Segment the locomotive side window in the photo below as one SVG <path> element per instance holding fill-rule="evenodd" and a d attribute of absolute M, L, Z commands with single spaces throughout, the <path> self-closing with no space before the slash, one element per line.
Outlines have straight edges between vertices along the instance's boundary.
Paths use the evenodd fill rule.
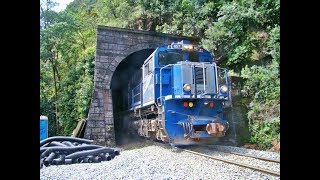
<path fill-rule="evenodd" d="M 149 63 L 149 69 L 148 74 L 152 72 L 154 67 L 153 68 L 154 64 L 153 66 L 153 60 L 154 59 L 150 58 Z"/>
<path fill-rule="evenodd" d="M 152 59 L 148 61 L 147 64 L 144 65 L 144 74 L 145 76 L 149 74 L 153 71 L 153 63 Z"/>
<path fill-rule="evenodd" d="M 159 65 L 163 65 L 174 64 L 180 61 L 183 61 L 183 52 L 174 52 L 162 51 L 158 53 L 159 57 Z"/>
<path fill-rule="evenodd" d="M 204 57 L 203 62 L 210 62 L 209 59 L 210 58 L 205 58 Z"/>
<path fill-rule="evenodd" d="M 149 63 L 148 63 L 144 65 L 144 76 L 148 75 L 149 71 Z"/>

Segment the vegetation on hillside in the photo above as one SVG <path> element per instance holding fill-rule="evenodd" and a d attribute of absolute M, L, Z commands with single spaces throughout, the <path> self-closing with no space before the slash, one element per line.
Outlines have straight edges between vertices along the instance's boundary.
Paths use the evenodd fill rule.
<path fill-rule="evenodd" d="M 263 148 L 270 148 L 272 140 L 280 141 L 280 15 L 280 0 L 274 0 L 182 0 L 75 0 L 68 5 L 66 9 L 58 13 L 51 9 L 56 5 L 52 0 L 41 0 L 40 13 L 40 69 L 41 73 L 40 90 L 40 113 L 49 117 L 49 135 L 70 135 L 76 124 L 78 119 L 86 119 L 93 90 L 93 72 L 96 41 L 96 25 L 101 25 L 154 31 L 179 35 L 200 37 L 200 44 L 211 52 L 218 63 L 245 78 L 245 84 L 242 88 L 242 94 L 247 99 L 249 126 L 251 133 L 251 143 L 257 143 Z"/>

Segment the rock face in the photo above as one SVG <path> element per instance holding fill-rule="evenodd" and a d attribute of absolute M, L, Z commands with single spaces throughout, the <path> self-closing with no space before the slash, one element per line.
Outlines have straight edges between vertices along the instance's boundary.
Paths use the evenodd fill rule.
<path fill-rule="evenodd" d="M 229 89 L 230 97 L 228 102 L 226 102 L 224 110 L 224 115 L 226 120 L 228 120 L 229 124 L 229 128 L 227 132 L 226 131 L 226 136 L 221 139 L 217 144 L 227 145 L 234 146 L 241 146 L 245 144 L 249 140 L 250 136 L 248 125 L 247 113 L 248 111 L 247 107 L 242 102 L 246 100 L 241 96 L 241 91 L 240 91 L 243 80 L 242 78 L 235 76 L 230 76 L 229 79 L 230 83 L 229 84 Z"/>
<path fill-rule="evenodd" d="M 274 139 L 272 142 L 273 147 L 270 149 L 268 150 L 271 151 L 280 153 L 280 142 L 277 141 L 277 139 Z"/>
<path fill-rule="evenodd" d="M 102 26 L 98 26 L 97 31 L 97 40 L 94 75 L 94 91 L 89 111 L 85 129 L 84 138 L 90 139 L 94 140 L 96 144 L 111 146 L 115 145 L 114 119 L 113 108 L 112 91 L 110 86 L 111 84 L 112 77 L 116 69 L 120 62 L 133 53 L 146 49 L 155 49 L 160 46 L 165 44 L 169 44 L 174 41 L 180 41 L 184 39 L 190 40 L 193 44 L 198 42 L 195 38 L 187 37 L 177 36 L 149 31 L 145 31 L 126 29 Z"/>

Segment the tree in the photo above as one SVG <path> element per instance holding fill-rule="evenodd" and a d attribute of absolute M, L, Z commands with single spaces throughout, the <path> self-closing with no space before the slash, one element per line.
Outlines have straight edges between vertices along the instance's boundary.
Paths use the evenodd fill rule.
<path fill-rule="evenodd" d="M 70 135 L 73 129 L 76 125 L 77 120 L 85 118 L 83 114 L 88 110 L 90 98 L 92 92 L 93 70 L 94 51 L 95 27 L 94 23 L 95 15 L 90 11 L 89 17 L 81 16 L 77 13 L 74 13 L 72 3 L 67 10 L 57 13 L 52 11 L 51 9 L 41 8 L 41 22 L 46 25 L 41 29 L 40 36 L 40 62 L 41 74 L 41 104 L 40 108 L 42 114 L 54 114 L 56 125 L 55 129 L 51 131 L 57 134 Z M 82 12 L 87 12 L 80 7 L 78 10 Z M 48 6 L 52 8 L 54 6 Z"/>

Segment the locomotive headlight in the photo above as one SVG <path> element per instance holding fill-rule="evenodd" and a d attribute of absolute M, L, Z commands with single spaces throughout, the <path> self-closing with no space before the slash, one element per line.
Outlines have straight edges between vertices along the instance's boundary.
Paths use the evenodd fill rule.
<path fill-rule="evenodd" d="M 228 89 L 226 85 L 222 85 L 220 88 L 220 92 L 225 93 L 226 93 Z"/>
<path fill-rule="evenodd" d="M 183 50 L 185 50 L 189 51 L 193 50 L 193 45 L 189 44 L 184 44 L 183 46 Z"/>
<path fill-rule="evenodd" d="M 191 89 L 191 85 L 189 84 L 185 84 L 183 87 L 184 91 L 190 91 Z"/>

